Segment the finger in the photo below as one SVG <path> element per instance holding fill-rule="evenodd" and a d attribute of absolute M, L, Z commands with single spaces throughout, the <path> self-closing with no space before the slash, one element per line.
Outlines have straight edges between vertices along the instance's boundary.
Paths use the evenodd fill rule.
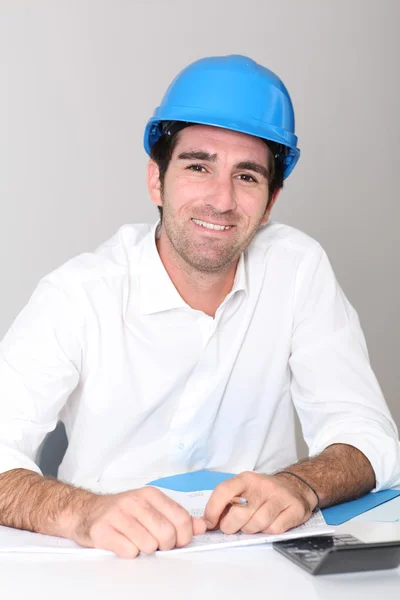
<path fill-rule="evenodd" d="M 221 522 L 221 521 L 229 511 L 232 507 L 232 506 L 230 503 L 222 512 L 222 513 L 218 522 L 212 527 L 207 526 L 207 529 L 210 530 L 214 530 L 218 529 Z"/>
<path fill-rule="evenodd" d="M 245 478 L 241 474 L 221 483 L 215 488 L 208 501 L 205 510 L 204 518 L 207 523 L 207 527 L 210 529 L 214 528 L 218 523 L 225 509 L 229 508 L 231 499 L 236 496 L 239 496 L 245 493 L 247 487 Z M 246 507 L 240 507 L 240 509 L 249 507 Z"/>
<path fill-rule="evenodd" d="M 160 491 L 154 488 L 149 487 L 142 490 L 142 497 L 146 502 L 137 504 L 134 515 L 159 542 L 159 549 L 166 550 L 176 547 L 181 547 L 187 545 L 194 536 L 192 518 L 188 511 Z"/>
<path fill-rule="evenodd" d="M 169 550 L 175 547 L 177 539 L 176 531 L 174 526 L 163 513 L 156 509 L 153 505 L 148 502 L 139 502 L 135 501 L 131 515 L 138 520 L 157 541 L 157 545 L 160 550 Z"/>
<path fill-rule="evenodd" d="M 202 518 L 200 518 L 192 517 L 192 523 L 193 535 L 199 535 L 204 534 L 207 528 L 206 521 Z"/>
<path fill-rule="evenodd" d="M 285 504 L 279 501 L 274 501 L 271 499 L 266 502 L 256 511 L 254 513 L 248 521 L 241 529 L 242 532 L 246 534 L 251 534 L 263 532 L 273 523 L 286 508 Z"/>
<path fill-rule="evenodd" d="M 192 540 L 193 536 L 204 533 L 207 527 L 204 519 L 200 519 L 192 518 L 188 511 L 165 495 L 161 494 L 154 502 L 154 506 L 165 515 L 174 526 L 176 533 L 176 547 L 182 547 L 187 545 Z"/>
<path fill-rule="evenodd" d="M 164 494 L 162 493 L 156 495 L 152 501 L 154 507 L 162 513 L 173 525 L 175 529 L 176 538 L 175 545 L 177 547 L 182 547 L 188 544 L 192 539 L 194 534 L 193 519 L 187 510 Z"/>
<path fill-rule="evenodd" d="M 158 548 L 158 542 L 148 530 L 135 518 L 123 512 L 120 512 L 113 517 L 112 526 L 119 532 L 130 540 L 139 550 L 141 552 L 148 554 L 155 552 Z"/>
<path fill-rule="evenodd" d="M 263 533 L 272 534 L 278 534 L 283 533 L 294 527 L 298 526 L 305 522 L 309 517 L 310 515 L 305 514 L 298 511 L 292 507 L 288 507 L 279 514 L 273 522 L 268 525 L 263 531 Z"/>
<path fill-rule="evenodd" d="M 250 504 L 246 506 L 232 506 L 228 513 L 220 520 L 220 529 L 225 533 L 235 533 L 240 530 L 246 533 L 255 533 L 261 531 L 272 522 L 285 507 L 281 498 L 270 498 L 259 506 L 253 506 Z"/>
<path fill-rule="evenodd" d="M 224 511 L 219 523 L 219 527 L 223 533 L 230 534 L 236 533 L 242 529 L 252 517 L 254 513 L 254 509 L 247 506 L 240 507 L 236 506 L 231 506 L 228 511 Z"/>
<path fill-rule="evenodd" d="M 135 544 L 124 535 L 111 526 L 102 527 L 102 528 L 95 532 L 95 534 L 91 536 L 91 547 L 112 551 L 120 558 L 131 559 L 139 555 L 139 550 Z"/>

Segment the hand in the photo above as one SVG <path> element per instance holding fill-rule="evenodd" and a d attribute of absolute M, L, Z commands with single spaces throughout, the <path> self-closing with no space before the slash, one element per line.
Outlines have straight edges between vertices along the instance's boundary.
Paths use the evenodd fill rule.
<path fill-rule="evenodd" d="M 228 480 L 223 482 L 216 487 L 207 504 L 204 517 L 209 529 L 219 526 L 222 532 L 230 534 L 240 531 L 247 534 L 260 532 L 271 534 L 277 534 L 304 523 L 311 515 L 317 503 L 314 493 L 304 484 L 291 475 L 279 474 L 270 476 L 251 472 L 244 472 Z M 230 506 L 230 500 L 236 496 L 242 496 L 248 500 L 248 505 L 242 506 Z"/>
<path fill-rule="evenodd" d="M 90 494 L 82 507 L 82 513 L 78 515 L 73 524 L 73 530 L 67 535 L 82 546 L 100 548 L 110 550 L 122 558 L 134 558 L 141 552 L 148 554 L 158 550 L 166 550 L 187 545 L 194 536 L 205 532 L 206 528 L 204 520 L 191 517 L 187 511 L 156 488 L 145 487 L 140 489 L 112 495 L 100 495 Z"/>

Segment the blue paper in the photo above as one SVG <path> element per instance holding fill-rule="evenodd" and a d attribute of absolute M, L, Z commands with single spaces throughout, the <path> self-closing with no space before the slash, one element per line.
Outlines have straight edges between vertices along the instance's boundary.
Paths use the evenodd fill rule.
<path fill-rule="evenodd" d="M 328 508 L 322 510 L 323 515 L 328 525 L 339 525 L 355 517 L 400 495 L 400 490 L 385 490 L 373 493 L 369 493 L 356 500 L 347 502 Z M 213 490 L 219 483 L 233 477 L 235 474 L 206 470 L 202 470 L 165 477 L 150 482 L 146 485 L 153 485 L 177 491 L 186 492 L 205 490 Z"/>
<path fill-rule="evenodd" d="M 339 525 L 396 497 L 400 495 L 400 490 L 383 490 L 381 491 L 367 494 L 358 499 L 333 506 L 322 510 L 322 512 L 328 525 Z"/>
<path fill-rule="evenodd" d="M 400 496 L 397 497 L 371 510 L 357 516 L 354 520 L 357 522 L 382 522 L 391 523 L 400 521 Z"/>
<path fill-rule="evenodd" d="M 233 477 L 234 474 L 205 470 L 198 471 L 175 475 L 158 479 L 148 483 L 147 485 L 153 485 L 176 491 L 186 492 L 206 490 L 212 490 L 221 482 Z"/>

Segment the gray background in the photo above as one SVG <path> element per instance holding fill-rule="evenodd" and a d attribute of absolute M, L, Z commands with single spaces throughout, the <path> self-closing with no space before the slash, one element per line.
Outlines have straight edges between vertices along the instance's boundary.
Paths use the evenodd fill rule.
<path fill-rule="evenodd" d="M 400 216 L 397 181 L 400 167 L 399 68 L 400 44 L 399 40 L 400 2 L 395 0 L 248 0 L 244 3 L 234 0 L 145 0 L 0 0 L 0 282 L 0 338 L 6 331 L 20 309 L 24 306 L 40 277 L 79 252 L 90 251 L 127 222 L 155 221 L 158 213 L 148 198 L 145 183 L 146 155 L 142 147 L 143 127 L 171 80 L 182 67 L 201 56 L 236 53 L 246 54 L 278 73 L 289 88 L 295 107 L 302 157 L 273 210 L 273 218 L 302 229 L 320 241 L 328 253 L 342 287 L 360 315 L 373 366 L 397 422 L 400 418 L 398 398 L 399 276 L 398 222 Z M 57 453 L 46 451 L 41 458 L 46 473 L 54 471 Z M 63 439 L 58 432 L 54 442 L 62 451 Z"/>

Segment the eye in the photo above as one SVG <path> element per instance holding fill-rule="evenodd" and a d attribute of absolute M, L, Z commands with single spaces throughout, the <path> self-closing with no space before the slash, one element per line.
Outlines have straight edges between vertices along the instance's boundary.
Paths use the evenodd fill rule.
<path fill-rule="evenodd" d="M 188 170 L 191 170 L 197 172 L 204 172 L 206 171 L 205 167 L 199 164 L 192 164 L 187 167 Z"/>
<path fill-rule="evenodd" d="M 257 180 L 253 177 L 251 175 L 245 174 L 241 174 L 237 177 L 241 178 L 245 178 L 241 180 L 243 180 L 247 182 L 253 182 L 257 183 Z"/>

